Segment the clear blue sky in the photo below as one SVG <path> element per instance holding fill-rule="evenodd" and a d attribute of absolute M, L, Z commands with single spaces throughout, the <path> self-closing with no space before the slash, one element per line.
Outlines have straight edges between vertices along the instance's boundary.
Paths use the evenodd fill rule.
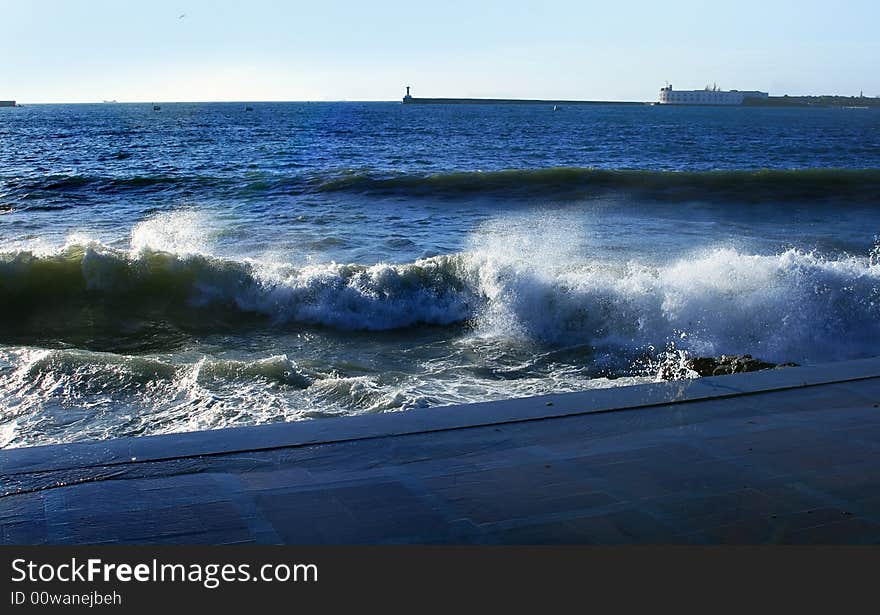
<path fill-rule="evenodd" d="M 387 100 L 399 98 L 408 83 L 421 96 L 533 97 L 653 100 L 666 79 L 679 89 L 699 88 L 711 81 L 726 89 L 763 89 L 775 94 L 830 93 L 880 95 L 880 0 L 699 0 L 546 0 L 542 2 L 436 0 L 428 3 L 415 0 L 248 0 L 0 0 L 0 97 L 32 102 L 223 100 Z"/>

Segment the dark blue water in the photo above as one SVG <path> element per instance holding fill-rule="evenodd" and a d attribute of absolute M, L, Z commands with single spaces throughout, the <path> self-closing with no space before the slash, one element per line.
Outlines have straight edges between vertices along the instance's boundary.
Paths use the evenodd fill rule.
<path fill-rule="evenodd" d="M 50 105 L 0 110 L 0 445 L 17 445 L 373 412 L 652 380 L 659 364 L 689 355 L 747 352 L 772 361 L 816 362 L 877 354 L 880 337 L 880 112 L 873 110 L 644 107 L 440 106 L 405 106 L 394 103 L 260 103 L 226 104 L 100 105 Z"/>

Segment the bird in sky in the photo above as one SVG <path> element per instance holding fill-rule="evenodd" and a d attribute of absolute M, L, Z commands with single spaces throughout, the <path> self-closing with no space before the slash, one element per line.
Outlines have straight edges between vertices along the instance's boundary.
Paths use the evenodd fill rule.
<path fill-rule="evenodd" d="M 186 17 L 186 15 L 187 14 L 183 13 L 179 15 L 178 20 L 180 20 Z"/>

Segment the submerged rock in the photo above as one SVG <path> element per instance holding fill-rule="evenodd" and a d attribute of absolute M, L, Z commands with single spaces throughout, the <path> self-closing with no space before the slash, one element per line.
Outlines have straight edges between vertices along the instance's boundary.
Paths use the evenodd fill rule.
<path fill-rule="evenodd" d="M 793 363 L 776 364 L 757 359 L 748 354 L 741 355 L 723 355 L 717 358 L 713 357 L 699 357 L 688 359 L 686 363 L 687 367 L 701 376 L 714 376 L 757 371 L 775 368 L 797 366 Z"/>

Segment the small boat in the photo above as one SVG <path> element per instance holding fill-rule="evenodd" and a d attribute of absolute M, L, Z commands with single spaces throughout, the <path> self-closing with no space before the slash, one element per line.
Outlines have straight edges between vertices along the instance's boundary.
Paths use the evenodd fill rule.
<path fill-rule="evenodd" d="M 556 105 L 554 105 L 552 110 L 555 111 L 561 110 L 559 109 L 561 108 Z"/>
<path fill-rule="evenodd" d="M 159 105 L 154 104 L 153 107 L 153 111 L 159 111 L 161 110 L 161 106 Z"/>
<path fill-rule="evenodd" d="M 246 112 L 253 111 L 253 107 L 249 106 L 246 106 L 245 109 Z"/>

